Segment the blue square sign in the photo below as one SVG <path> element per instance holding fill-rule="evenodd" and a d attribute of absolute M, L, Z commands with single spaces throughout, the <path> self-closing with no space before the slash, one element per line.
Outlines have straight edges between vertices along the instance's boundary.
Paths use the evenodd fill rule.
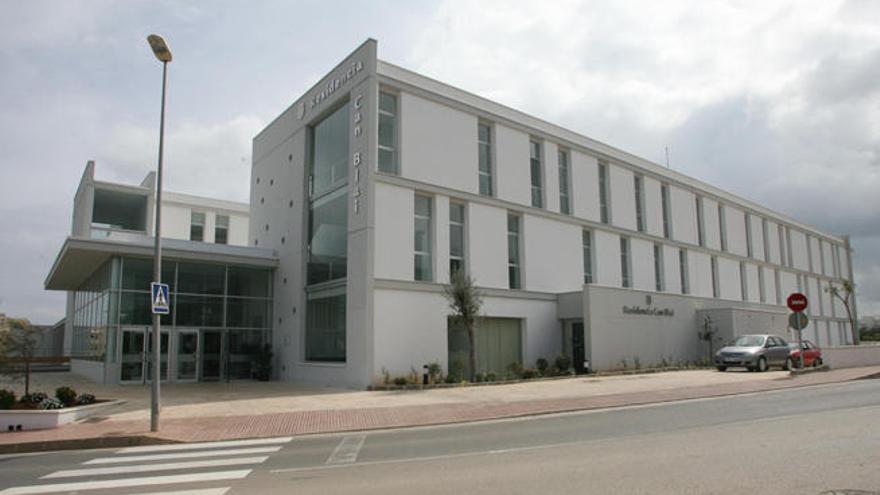
<path fill-rule="evenodd" d="M 152 314 L 169 314 L 169 286 L 166 284 L 155 282 L 151 282 L 151 298 Z"/>

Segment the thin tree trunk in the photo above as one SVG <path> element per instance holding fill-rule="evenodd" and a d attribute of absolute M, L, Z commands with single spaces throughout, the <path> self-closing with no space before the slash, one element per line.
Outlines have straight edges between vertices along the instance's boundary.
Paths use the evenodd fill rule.
<path fill-rule="evenodd" d="M 851 325 L 851 330 L 853 341 L 853 345 L 858 345 L 858 336 L 857 332 L 858 332 L 857 326 L 853 320 L 852 314 L 849 305 L 847 301 L 843 301 L 844 306 L 847 312 L 849 321 Z"/>
<path fill-rule="evenodd" d="M 30 360 L 26 357 L 25 364 L 25 395 L 29 395 L 30 373 Z"/>
<path fill-rule="evenodd" d="M 472 383 L 474 381 L 476 370 L 475 340 L 473 324 L 468 324 L 466 328 L 467 328 L 468 339 L 469 343 L 469 369 L 470 367 L 469 379 Z"/>

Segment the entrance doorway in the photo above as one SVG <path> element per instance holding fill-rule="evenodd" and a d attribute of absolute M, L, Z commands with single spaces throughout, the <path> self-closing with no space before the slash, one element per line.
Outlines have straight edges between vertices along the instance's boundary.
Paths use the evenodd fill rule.
<path fill-rule="evenodd" d="M 223 375 L 224 367 L 224 332 L 217 330 L 202 330 L 200 346 L 202 354 L 201 359 L 201 379 L 204 381 L 219 381 Z"/>
<path fill-rule="evenodd" d="M 571 325 L 572 330 L 571 334 L 572 356 L 573 365 L 576 374 L 582 374 L 586 372 L 585 361 L 586 357 L 585 346 L 584 325 L 583 322 L 573 322 Z"/>
<path fill-rule="evenodd" d="M 146 383 L 151 381 L 152 359 L 152 329 L 148 327 L 128 327 L 121 330 L 122 334 L 120 382 L 125 383 Z M 161 331 L 160 342 L 160 380 L 168 380 L 168 368 L 169 334 Z"/>
<path fill-rule="evenodd" d="M 179 382 L 189 382 L 196 381 L 198 377 L 199 345 L 198 330 L 177 330 L 175 343 L 176 367 L 175 380 Z"/>

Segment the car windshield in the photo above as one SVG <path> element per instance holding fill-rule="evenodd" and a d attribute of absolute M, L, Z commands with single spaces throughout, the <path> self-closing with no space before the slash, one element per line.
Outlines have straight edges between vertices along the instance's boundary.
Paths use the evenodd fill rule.
<path fill-rule="evenodd" d="M 741 336 L 732 341 L 730 345 L 736 347 L 755 347 L 762 346 L 764 342 L 764 336 L 746 336 Z"/>

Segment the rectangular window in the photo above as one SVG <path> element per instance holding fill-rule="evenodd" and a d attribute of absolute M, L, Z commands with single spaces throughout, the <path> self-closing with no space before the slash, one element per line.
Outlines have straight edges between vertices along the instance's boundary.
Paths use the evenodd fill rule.
<path fill-rule="evenodd" d="M 531 202 L 533 207 L 543 208 L 543 187 L 542 182 L 543 178 L 542 147 L 539 142 L 532 140 L 530 143 L 530 163 L 531 185 Z"/>
<path fill-rule="evenodd" d="M 644 200 L 643 177 L 638 175 L 634 175 L 634 184 L 635 206 L 637 230 L 640 232 L 645 232 L 644 209 Z"/>
<path fill-rule="evenodd" d="M 764 262 L 770 262 L 770 254 L 769 231 L 768 222 L 766 218 L 762 218 L 762 234 L 763 238 L 764 258 Z"/>
<path fill-rule="evenodd" d="M 560 213 L 570 215 L 571 213 L 570 188 L 570 178 L 569 155 L 568 151 L 559 149 L 558 154 L 558 167 L 559 183 L 560 205 Z"/>
<path fill-rule="evenodd" d="M 766 286 L 765 279 L 764 268 L 759 266 L 758 269 L 759 298 L 761 303 L 766 303 Z"/>
<path fill-rule="evenodd" d="M 622 287 L 627 288 L 631 287 L 630 262 L 629 243 L 629 239 L 621 236 L 620 241 L 621 276 Z"/>
<path fill-rule="evenodd" d="M 714 255 L 710 259 L 711 280 L 713 296 L 714 298 L 718 298 L 720 293 L 720 289 L 718 283 L 718 266 L 717 259 Z"/>
<path fill-rule="evenodd" d="M 681 291 L 682 294 L 689 294 L 689 279 L 688 260 L 687 251 L 681 248 L 679 251 L 680 279 Z"/>
<path fill-rule="evenodd" d="M 788 266 L 792 268 L 794 267 L 793 258 L 793 249 L 791 239 L 791 229 L 788 227 L 786 227 L 785 230 Z"/>
<path fill-rule="evenodd" d="M 600 202 L 600 221 L 605 224 L 610 224 L 610 216 L 608 190 L 609 185 L 608 166 L 606 162 L 600 162 L 598 166 L 599 204 Z"/>
<path fill-rule="evenodd" d="M 493 175 L 492 152 L 492 128 L 487 124 L 481 124 L 478 124 L 478 147 L 479 181 L 479 191 L 481 195 L 488 196 L 493 196 Z"/>
<path fill-rule="evenodd" d="M 450 202 L 449 222 L 450 252 L 449 251 L 450 265 L 450 280 L 452 280 L 457 273 L 465 273 L 465 204 Z"/>
<path fill-rule="evenodd" d="M 718 206 L 718 218 L 721 250 L 726 252 L 727 248 L 726 223 L 726 218 L 724 206 L 720 204 Z"/>
<path fill-rule="evenodd" d="M 397 143 L 397 97 L 392 94 L 380 91 L 379 98 L 378 158 L 378 163 L 379 171 L 394 174 L 399 174 L 398 162 Z"/>
<path fill-rule="evenodd" d="M 786 258 L 785 240 L 784 233 L 784 229 L 783 225 L 779 224 L 778 229 L 779 250 L 780 258 L 779 264 L 783 266 L 787 265 Z"/>
<path fill-rule="evenodd" d="M 744 302 L 749 300 L 748 290 L 748 286 L 747 269 L 745 262 L 741 261 L 739 266 L 741 286 L 741 298 Z"/>
<path fill-rule="evenodd" d="M 662 210 L 663 232 L 664 237 L 671 240 L 672 234 L 672 228 L 671 221 L 672 223 L 670 208 L 669 186 L 666 184 L 661 184 L 661 204 Z"/>
<path fill-rule="evenodd" d="M 820 238 L 818 241 L 819 251 L 820 267 L 822 275 L 827 275 L 826 268 L 826 263 L 824 255 L 824 243 Z"/>
<path fill-rule="evenodd" d="M 805 235 L 807 251 L 808 267 L 809 272 L 815 272 L 814 267 L 812 252 L 812 244 L 810 235 Z"/>
<path fill-rule="evenodd" d="M 345 104 L 313 127 L 310 132 L 309 195 L 307 284 L 314 284 L 347 277 L 347 261 L 348 195 L 347 185 L 349 142 L 349 105 Z"/>
<path fill-rule="evenodd" d="M 592 232 L 588 230 L 584 230 L 582 233 L 583 253 L 583 260 L 584 282 L 586 284 L 592 284 L 594 279 L 593 274 L 593 245 Z"/>
<path fill-rule="evenodd" d="M 415 195 L 414 212 L 414 279 L 418 281 L 428 281 L 432 280 L 432 246 L 431 225 L 432 198 L 427 196 Z"/>
<path fill-rule="evenodd" d="M 703 207 L 703 198 L 699 196 L 696 196 L 695 202 L 697 225 L 698 245 L 705 248 L 705 223 Z"/>
<path fill-rule="evenodd" d="M 216 215 L 215 224 L 215 238 L 214 242 L 217 244 L 228 244 L 229 216 L 223 215 Z"/>
<path fill-rule="evenodd" d="M 782 292 L 780 271 L 776 268 L 774 271 L 775 295 L 776 304 L 782 304 Z"/>
<path fill-rule="evenodd" d="M 190 241 L 204 241 L 205 213 L 201 212 L 191 211 Z"/>
<path fill-rule="evenodd" d="M 512 214 L 508 214 L 508 265 L 509 289 L 522 289 L 520 265 L 520 218 Z"/>
<path fill-rule="evenodd" d="M 661 244 L 654 244 L 653 248 L 654 262 L 655 288 L 656 292 L 661 292 L 665 290 L 665 286 L 663 262 L 663 250 Z"/>
<path fill-rule="evenodd" d="M 346 326 L 346 298 L 345 294 L 329 296 L 307 300 L 307 319 L 305 355 L 307 361 L 330 362 L 346 362 L 346 338 L 345 334 Z"/>
<path fill-rule="evenodd" d="M 745 231 L 745 236 L 747 247 L 747 255 L 750 259 L 754 257 L 753 245 L 752 243 L 751 216 L 747 211 L 744 215 Z"/>

